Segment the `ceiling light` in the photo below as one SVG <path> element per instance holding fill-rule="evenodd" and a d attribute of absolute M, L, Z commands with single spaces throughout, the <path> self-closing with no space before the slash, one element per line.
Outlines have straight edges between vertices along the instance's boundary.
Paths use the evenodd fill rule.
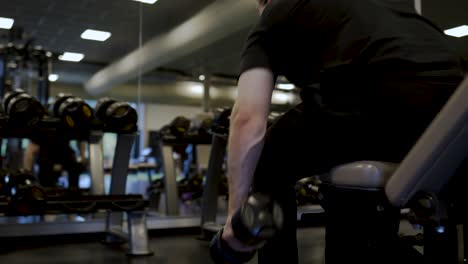
<path fill-rule="evenodd" d="M 149 4 L 153 4 L 158 1 L 156 0 L 132 0 L 135 1 Z"/>
<path fill-rule="evenodd" d="M 84 54 L 78 53 L 69 52 L 65 52 L 64 54 L 59 56 L 59 60 L 66 61 L 77 62 L 81 61 L 84 57 Z"/>
<path fill-rule="evenodd" d="M 204 81 L 206 79 L 205 75 L 201 75 L 198 77 L 200 81 Z"/>
<path fill-rule="evenodd" d="M 278 89 L 285 90 L 293 90 L 295 87 L 295 85 L 286 83 L 281 83 L 277 85 Z"/>
<path fill-rule="evenodd" d="M 7 29 L 11 29 L 14 23 L 14 19 L 2 17 L 0 17 L 0 28 Z"/>
<path fill-rule="evenodd" d="M 99 41 L 105 41 L 112 36 L 110 32 L 101 31 L 97 30 L 87 29 L 81 34 L 81 38 L 83 39 Z"/>
<path fill-rule="evenodd" d="M 451 36 L 460 38 L 468 35 L 468 25 L 464 25 L 450 29 L 444 31 L 445 34 Z"/>
<path fill-rule="evenodd" d="M 49 74 L 48 79 L 50 82 L 54 82 L 58 80 L 59 76 L 58 74 Z"/>

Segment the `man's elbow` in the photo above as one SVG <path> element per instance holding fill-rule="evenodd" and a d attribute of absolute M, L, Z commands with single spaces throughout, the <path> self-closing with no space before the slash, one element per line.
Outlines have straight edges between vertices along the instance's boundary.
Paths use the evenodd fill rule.
<path fill-rule="evenodd" d="M 258 114 L 252 113 L 243 112 L 239 112 L 232 116 L 231 117 L 231 130 L 242 131 L 247 131 L 249 134 L 263 137 L 265 133 L 266 129 L 266 122 L 267 122 L 266 118 Z"/>

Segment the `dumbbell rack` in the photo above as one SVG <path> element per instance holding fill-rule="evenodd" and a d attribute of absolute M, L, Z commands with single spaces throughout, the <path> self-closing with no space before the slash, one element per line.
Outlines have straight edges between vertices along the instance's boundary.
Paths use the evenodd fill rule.
<path fill-rule="evenodd" d="M 149 250 L 145 208 L 147 204 L 141 195 L 125 195 L 126 182 L 131 149 L 137 133 L 118 134 L 117 142 L 111 174 L 110 195 L 105 195 L 104 183 L 102 139 L 104 131 L 97 129 L 90 131 L 87 138 L 89 143 L 90 170 L 92 186 L 91 191 L 92 196 L 53 198 L 45 203 L 41 214 L 72 213 L 86 214 L 105 210 L 107 215 L 105 223 L 95 219 L 82 223 L 60 223 L 14 224 L 0 225 L 0 237 L 15 237 L 45 235 L 81 233 L 93 233 L 106 232 L 105 242 L 111 244 L 129 242 L 128 255 L 149 255 L 153 253 Z M 0 138 L 24 138 L 28 138 L 32 131 L 10 130 L 7 118 L 0 117 Z M 9 200 L 0 198 L 0 214 L 7 216 L 21 215 L 8 208 Z M 127 217 L 127 232 L 124 231 L 124 218 L 123 211 Z M 87 139 L 82 137 L 78 139 Z"/>
<path fill-rule="evenodd" d="M 218 208 L 218 186 L 226 152 L 227 142 L 227 134 L 213 133 L 212 145 L 209 162 L 202 200 L 202 210 L 201 219 L 202 239 L 209 239 L 224 226 L 218 224 L 216 220 Z"/>
<path fill-rule="evenodd" d="M 196 145 L 197 148 L 209 149 L 211 147 L 209 142 L 202 140 L 201 141 L 196 138 L 188 137 L 181 138 L 164 137 L 159 147 L 162 148 L 161 153 L 162 153 L 163 169 L 164 178 L 165 194 L 165 212 L 167 216 L 179 216 L 179 199 L 177 185 L 177 171 L 174 165 L 173 150 L 174 146 L 181 144 L 191 144 Z"/>
<path fill-rule="evenodd" d="M 117 244 L 127 240 L 130 244 L 129 255 L 148 255 L 152 254 L 148 245 L 148 237 L 145 208 L 148 204 L 144 202 L 145 206 L 139 209 L 141 210 L 126 211 L 127 219 L 128 233 L 123 232 L 124 222 L 124 216 L 121 210 L 108 210 L 107 215 L 105 229 L 107 234 L 104 242 L 110 244 Z M 125 193 L 131 149 L 136 137 L 136 133 L 131 133 L 127 134 L 117 134 L 117 141 L 111 174 L 111 179 L 109 195 L 114 196 L 124 195 Z M 90 172 L 91 176 L 91 193 L 95 195 L 105 195 L 104 184 L 103 157 L 103 148 L 102 143 L 103 131 L 91 131 L 89 139 Z"/>

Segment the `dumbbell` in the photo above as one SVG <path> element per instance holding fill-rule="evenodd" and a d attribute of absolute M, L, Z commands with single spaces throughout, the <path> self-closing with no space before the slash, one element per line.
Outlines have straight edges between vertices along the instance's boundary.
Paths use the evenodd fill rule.
<path fill-rule="evenodd" d="M 297 205 L 318 204 L 320 203 L 318 196 L 319 194 L 319 187 L 320 181 L 316 178 L 318 177 L 312 176 L 314 177 L 310 177 L 304 178 L 296 182 L 295 186 L 296 196 L 296 201 Z"/>
<path fill-rule="evenodd" d="M 211 138 L 210 130 L 211 130 L 213 123 L 213 118 L 206 118 L 204 119 L 203 119 L 197 131 L 200 138 Z"/>
<path fill-rule="evenodd" d="M 17 89 L 6 93 L 3 99 L 3 107 L 6 115 L 8 115 L 11 123 L 17 126 L 22 127 L 30 127 L 35 125 L 46 115 L 46 111 L 39 101 L 27 93 L 20 89 Z"/>
<path fill-rule="evenodd" d="M 232 218 L 232 227 L 234 235 L 239 241 L 248 246 L 254 246 L 259 245 L 270 239 L 282 228 L 283 222 L 283 212 L 280 206 L 275 202 L 271 200 L 269 196 L 260 193 L 256 193 L 249 196 L 247 200 Z M 216 264 L 239 264 L 247 262 L 254 257 L 256 252 L 238 252 L 231 248 L 222 238 L 222 228 L 215 236 L 210 243 L 210 253 L 213 260 Z"/>
<path fill-rule="evenodd" d="M 201 113 L 203 114 L 198 114 L 193 117 L 191 121 L 191 127 L 189 133 L 192 136 L 196 136 L 198 139 L 203 140 L 207 140 L 211 139 L 211 136 L 210 131 L 213 124 L 213 117 L 211 114 Z"/>
<path fill-rule="evenodd" d="M 81 98 L 68 94 L 61 93 L 56 96 L 54 103 L 51 106 L 50 113 L 51 111 L 52 115 L 62 120 L 66 127 L 70 129 L 75 129 L 86 130 L 90 125 L 94 117 L 93 109 Z"/>
<path fill-rule="evenodd" d="M 197 174 L 193 176 L 188 178 L 183 179 L 177 182 L 177 186 L 179 198 L 184 202 L 188 201 L 192 201 L 196 199 L 201 197 L 203 190 L 203 178 L 201 175 Z"/>
<path fill-rule="evenodd" d="M 96 117 L 103 122 L 105 127 L 107 131 L 118 133 L 131 133 L 137 130 L 138 115 L 136 111 L 129 103 L 125 102 L 118 101 L 114 99 L 106 97 L 107 98 L 102 98 L 97 102 L 95 110 L 96 110 Z"/>
<path fill-rule="evenodd" d="M 8 175 L 8 180 L 5 187 L 6 192 L 6 196 L 10 198 L 12 209 L 13 210 L 23 215 L 28 215 L 34 213 L 41 212 L 45 206 L 46 198 L 46 192 L 34 176 L 29 173 L 22 171 Z"/>
<path fill-rule="evenodd" d="M 191 122 L 189 119 L 183 116 L 178 116 L 174 119 L 173 119 L 169 125 L 168 130 L 169 128 L 169 133 L 177 138 L 184 138 L 187 134 L 190 128 Z"/>

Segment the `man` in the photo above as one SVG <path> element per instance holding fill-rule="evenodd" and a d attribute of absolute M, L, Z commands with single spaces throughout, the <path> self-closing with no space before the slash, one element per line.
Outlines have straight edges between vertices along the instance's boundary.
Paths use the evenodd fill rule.
<path fill-rule="evenodd" d="M 269 194 L 282 205 L 285 214 L 284 229 L 259 251 L 259 263 L 297 263 L 296 214 L 294 184 L 299 178 L 326 173 L 336 165 L 359 160 L 377 160 L 399 162 L 405 155 L 450 96 L 462 79 L 459 56 L 454 55 L 443 33 L 431 23 L 415 13 L 413 1 L 399 0 L 365 0 L 355 1 L 331 0 L 259 0 L 258 6 L 260 18 L 248 37 L 242 57 L 238 95 L 232 112 L 228 151 L 228 170 L 230 195 L 228 217 L 222 238 L 237 251 L 252 251 L 234 238 L 231 226 L 231 218 L 251 190 Z M 278 75 L 283 75 L 301 89 L 302 103 L 288 112 L 266 131 L 266 123 L 275 81 Z"/>
<path fill-rule="evenodd" d="M 78 159 L 74 151 L 71 147 L 68 139 L 58 136 L 40 135 L 31 140 L 26 148 L 24 155 L 23 167 L 26 171 L 33 172 L 33 169 L 36 158 L 39 168 L 38 179 L 42 186 L 47 187 L 56 187 L 58 184 L 58 180 L 64 170 L 66 170 L 68 174 L 68 188 L 75 190 L 79 189 L 79 177 L 83 169 L 86 165 L 86 143 L 81 141 L 78 145 L 80 155 Z"/>

